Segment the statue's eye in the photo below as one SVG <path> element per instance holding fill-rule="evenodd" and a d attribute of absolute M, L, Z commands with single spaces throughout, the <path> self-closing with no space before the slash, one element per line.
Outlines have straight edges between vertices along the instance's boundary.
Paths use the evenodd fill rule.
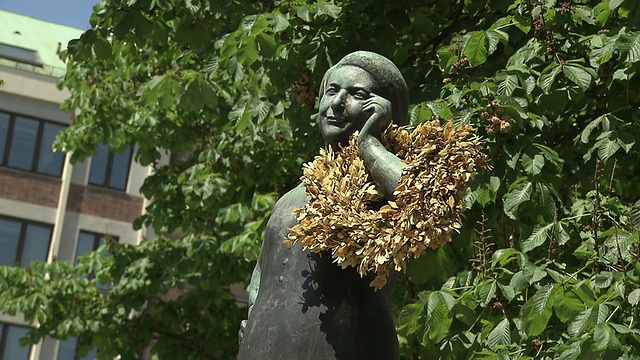
<path fill-rule="evenodd" d="M 331 86 L 327 88 L 325 92 L 326 95 L 335 95 L 337 92 L 336 88 L 332 86 Z"/>
<path fill-rule="evenodd" d="M 368 98 L 369 98 L 369 94 L 366 91 L 362 90 L 358 90 L 353 94 L 354 98 L 355 98 L 359 100 L 364 100 Z"/>

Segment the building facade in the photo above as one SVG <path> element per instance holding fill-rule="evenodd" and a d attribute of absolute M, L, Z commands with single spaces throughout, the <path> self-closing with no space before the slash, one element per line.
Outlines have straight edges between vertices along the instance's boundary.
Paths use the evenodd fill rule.
<path fill-rule="evenodd" d="M 100 146 L 96 155 L 82 163 L 71 164 L 66 154 L 53 152 L 51 147 L 56 135 L 73 121 L 74 113 L 60 111 L 60 105 L 69 95 L 68 90 L 57 90 L 56 83 L 66 67 L 58 56 L 69 40 L 79 37 L 83 31 L 0 10 L 0 79 L 6 83 L 0 90 L 0 265 L 25 267 L 33 260 L 75 262 L 78 256 L 97 248 L 107 236 L 122 243 L 137 243 L 145 236 L 144 231 L 134 231 L 131 222 L 141 214 L 147 203 L 138 190 L 151 169 L 133 162 L 133 148 L 122 154 L 110 153 L 105 146 Z M 0 315 L 0 360 L 75 360 L 76 339 L 60 341 L 49 339 L 40 344 L 25 348 L 19 346 L 18 341 L 29 329 L 21 316 Z"/>

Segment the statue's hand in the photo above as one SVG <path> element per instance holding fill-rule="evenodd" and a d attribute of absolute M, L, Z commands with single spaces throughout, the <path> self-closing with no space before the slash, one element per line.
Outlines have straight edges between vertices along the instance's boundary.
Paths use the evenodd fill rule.
<path fill-rule="evenodd" d="M 247 325 L 247 320 L 242 320 L 240 324 L 240 328 L 238 332 L 238 341 L 239 345 L 241 345 L 244 339 L 244 335 Z"/>
<path fill-rule="evenodd" d="M 363 111 L 371 114 L 361 130 L 359 136 L 359 141 L 364 141 L 367 137 L 372 136 L 379 139 L 382 132 L 387 129 L 392 120 L 391 118 L 392 110 L 392 105 L 390 101 L 374 93 L 370 93 L 370 98 L 367 99 L 363 107 Z"/>

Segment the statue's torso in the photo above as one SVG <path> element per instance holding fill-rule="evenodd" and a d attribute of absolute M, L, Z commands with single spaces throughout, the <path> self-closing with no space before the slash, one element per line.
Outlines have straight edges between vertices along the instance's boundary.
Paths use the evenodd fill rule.
<path fill-rule="evenodd" d="M 383 291 L 375 292 L 369 285 L 371 277 L 361 278 L 353 268 L 342 269 L 332 262 L 330 254 L 303 252 L 299 244 L 289 248 L 282 243 L 290 228 L 295 224 L 294 209 L 303 207 L 306 202 L 304 186 L 298 186 L 279 200 L 268 223 L 265 238 L 260 257 L 261 276 L 259 293 L 249 317 L 238 359 L 244 360 L 291 359 L 346 359 L 350 360 L 367 359 L 398 359 L 398 345 L 394 325 L 387 306 L 387 300 Z"/>

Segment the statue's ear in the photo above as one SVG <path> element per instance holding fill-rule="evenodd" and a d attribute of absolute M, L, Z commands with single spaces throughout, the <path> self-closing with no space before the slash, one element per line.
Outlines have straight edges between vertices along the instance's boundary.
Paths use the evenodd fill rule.
<path fill-rule="evenodd" d="M 321 84 L 319 90 L 319 96 L 320 100 L 322 98 L 325 91 L 326 86 L 328 79 L 328 77 L 326 73 L 321 82 Z"/>

